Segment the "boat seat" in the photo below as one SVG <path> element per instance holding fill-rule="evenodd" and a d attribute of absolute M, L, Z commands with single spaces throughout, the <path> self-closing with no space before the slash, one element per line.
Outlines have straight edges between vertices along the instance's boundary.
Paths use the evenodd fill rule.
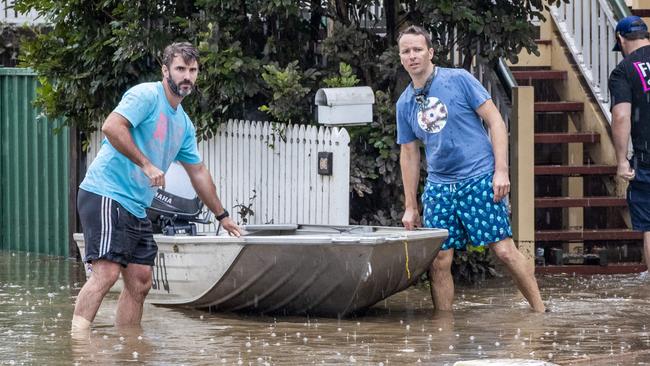
<path fill-rule="evenodd" d="M 245 235 L 250 234 L 257 236 L 265 236 L 286 235 L 290 235 L 295 234 L 299 227 L 299 225 L 295 224 L 255 224 L 251 225 L 247 225 L 241 226 L 245 233 Z"/>

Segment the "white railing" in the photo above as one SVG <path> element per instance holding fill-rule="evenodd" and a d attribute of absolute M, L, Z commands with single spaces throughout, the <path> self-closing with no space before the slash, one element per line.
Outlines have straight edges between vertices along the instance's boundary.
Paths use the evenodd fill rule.
<path fill-rule="evenodd" d="M 507 127 L 510 127 L 511 112 L 512 106 L 510 98 L 507 94 L 504 87 L 498 78 L 494 69 L 490 68 L 487 63 L 480 62 L 477 66 L 473 67 L 473 74 L 483 85 L 491 96 L 493 102 L 499 111 Z"/>
<path fill-rule="evenodd" d="M 283 134 L 278 131 L 283 125 L 266 122 L 254 122 L 232 120 L 220 127 L 212 139 L 199 143 L 199 150 L 205 164 L 212 175 L 224 207 L 230 211 L 232 216 L 239 220 L 238 207 L 251 205 L 254 215 L 248 217 L 248 224 L 279 223 L 324 224 L 347 225 L 349 220 L 350 137 L 345 129 L 300 125 L 287 126 Z M 318 175 L 318 152 L 333 152 L 332 176 Z M 101 133 L 97 132 L 92 136 L 87 158 L 87 165 L 91 162 L 101 145 Z M 198 231 L 214 231 L 214 226 L 204 226 Z"/>
<path fill-rule="evenodd" d="M 9 24 L 41 24 L 45 23 L 44 19 L 37 14 L 39 13 L 32 11 L 26 14 L 16 12 L 14 9 L 15 0 L 0 0 L 0 23 Z"/>
<path fill-rule="evenodd" d="M 381 1 L 375 1 L 373 4 L 369 5 L 367 10 L 367 14 L 356 14 L 359 18 L 360 24 L 363 28 L 371 29 L 375 32 L 381 35 L 386 35 L 386 22 L 383 5 Z"/>
<path fill-rule="evenodd" d="M 556 23 L 563 38 L 579 67 L 604 115 L 611 123 L 610 100 L 608 89 L 608 78 L 611 72 L 622 59 L 622 55 L 618 52 L 611 51 L 615 44 L 614 30 L 616 25 L 616 19 L 607 0 L 572 0 L 567 3 L 563 3 L 558 7 L 551 7 L 551 14 Z"/>

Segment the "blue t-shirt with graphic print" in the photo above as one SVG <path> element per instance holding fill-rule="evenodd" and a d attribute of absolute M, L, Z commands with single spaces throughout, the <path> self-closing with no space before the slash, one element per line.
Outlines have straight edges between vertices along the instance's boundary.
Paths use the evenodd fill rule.
<path fill-rule="evenodd" d="M 130 132 L 136 145 L 152 164 L 163 171 L 167 171 L 171 163 L 177 160 L 184 163 L 197 164 L 202 162 L 197 146 L 195 128 L 180 104 L 175 111 L 167 100 L 161 81 L 136 85 L 127 91 L 114 111 L 128 120 L 132 126 Z M 145 209 L 150 206 L 157 188 L 150 186 L 150 181 L 139 167 L 112 146 L 105 137 L 99 152 L 88 169 L 80 188 L 93 193 L 111 198 L 118 202 L 131 213 L 137 217 L 142 218 L 146 216 Z"/>
<path fill-rule="evenodd" d="M 491 143 L 486 130 L 476 110 L 491 97 L 485 88 L 469 73 L 463 69 L 444 68 L 435 66 L 437 70 L 427 94 L 426 102 L 419 105 L 415 97 L 421 90 L 415 90 L 411 83 L 402 93 L 396 105 L 397 129 L 397 144 L 404 144 L 419 139 L 424 144 L 427 162 L 428 180 L 433 183 L 455 183 L 470 178 L 494 172 L 494 157 Z"/>

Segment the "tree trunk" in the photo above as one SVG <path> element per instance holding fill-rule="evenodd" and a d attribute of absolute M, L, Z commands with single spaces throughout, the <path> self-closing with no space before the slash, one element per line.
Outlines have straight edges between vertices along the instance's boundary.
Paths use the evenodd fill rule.
<path fill-rule="evenodd" d="M 322 18 L 324 14 L 323 10 L 321 6 L 321 0 L 311 0 L 310 4 L 311 8 L 310 25 L 310 44 L 309 46 L 310 54 L 307 56 L 311 64 L 317 67 L 316 63 L 317 59 L 316 54 L 317 50 L 317 46 L 320 39 L 321 24 Z"/>
<path fill-rule="evenodd" d="M 68 161 L 70 178 L 68 182 L 68 232 L 69 240 L 68 257 L 73 258 L 78 260 L 82 260 L 76 243 L 73 238 L 73 234 L 79 232 L 81 227 L 79 222 L 79 218 L 77 212 L 77 199 L 78 187 L 84 174 L 85 176 L 85 169 L 82 165 L 81 160 L 81 146 L 77 127 L 70 127 L 68 132 L 69 136 L 69 142 Z"/>
<path fill-rule="evenodd" d="M 471 66 L 473 59 L 474 56 L 471 50 L 472 49 L 467 48 L 463 54 L 463 60 L 462 67 L 466 70 L 471 72 Z"/>
<path fill-rule="evenodd" d="M 396 3 L 395 0 L 384 0 L 383 4 L 385 12 L 385 19 L 388 44 L 391 45 L 395 44 L 397 37 L 397 31 L 396 27 L 397 19 Z"/>
<path fill-rule="evenodd" d="M 348 11 L 348 7 L 347 0 L 333 0 L 335 4 L 335 9 L 338 20 L 342 22 L 343 24 L 348 25 L 350 24 L 350 20 Z"/>

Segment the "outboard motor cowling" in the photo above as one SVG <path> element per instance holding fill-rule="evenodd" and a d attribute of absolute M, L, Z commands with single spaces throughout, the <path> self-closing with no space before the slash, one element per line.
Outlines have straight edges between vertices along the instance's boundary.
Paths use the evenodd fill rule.
<path fill-rule="evenodd" d="M 165 175 L 166 184 L 165 189 L 159 188 L 155 195 L 150 208 L 147 211 L 148 217 L 154 225 L 154 231 L 173 236 L 178 233 L 185 233 L 189 235 L 197 235 L 196 223 L 208 224 L 210 214 L 209 210 L 205 210 L 202 202 L 197 196 L 191 184 L 189 177 L 182 166 L 174 161 Z"/>

